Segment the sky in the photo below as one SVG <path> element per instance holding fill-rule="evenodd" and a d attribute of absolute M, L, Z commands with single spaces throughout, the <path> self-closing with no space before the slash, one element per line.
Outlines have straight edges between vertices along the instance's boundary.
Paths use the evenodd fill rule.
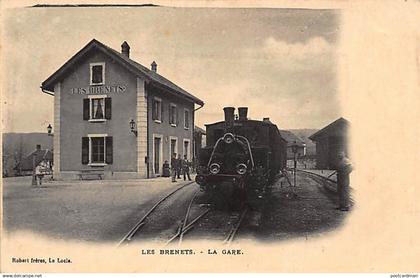
<path fill-rule="evenodd" d="M 336 10 L 230 8 L 182 8 L 148 7 L 144 8 L 25 8 L 9 9 L 4 13 L 2 21 L 4 43 L 3 54 L 2 110 L 3 132 L 45 132 L 48 124 L 53 122 L 53 97 L 40 92 L 40 84 L 93 38 L 119 51 L 122 42 L 127 41 L 130 46 L 130 58 L 148 67 L 152 61 L 157 61 L 159 73 L 205 102 L 204 107 L 196 112 L 196 125 L 200 126 L 223 119 L 223 107 L 230 106 L 238 107 L 249 106 L 248 116 L 253 119 L 268 117 L 282 129 L 305 128 L 321 128 L 341 116 L 337 79 L 337 53 L 339 45 L 340 12 Z"/>

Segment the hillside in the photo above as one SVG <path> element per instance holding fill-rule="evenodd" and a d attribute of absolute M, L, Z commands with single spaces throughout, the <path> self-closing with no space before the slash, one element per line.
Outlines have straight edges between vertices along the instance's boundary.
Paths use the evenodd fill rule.
<path fill-rule="evenodd" d="M 40 144 L 42 149 L 53 149 L 53 137 L 46 134 L 48 133 L 5 133 L 2 135 L 3 143 L 3 173 L 7 172 L 9 176 L 13 174 L 13 168 L 21 159 L 25 157 L 29 154 L 36 149 L 36 145 Z"/>
<path fill-rule="evenodd" d="M 311 140 L 309 139 L 309 135 L 310 136 L 319 130 L 320 129 L 289 129 L 289 131 L 293 133 L 305 142 L 306 146 L 306 154 L 309 155 L 315 155 L 316 152 L 315 147 L 315 143 Z"/>

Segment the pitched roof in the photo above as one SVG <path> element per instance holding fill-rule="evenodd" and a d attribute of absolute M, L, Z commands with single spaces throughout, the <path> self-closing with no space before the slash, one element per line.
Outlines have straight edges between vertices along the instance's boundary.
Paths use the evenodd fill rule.
<path fill-rule="evenodd" d="M 195 131 L 199 132 L 203 134 L 206 134 L 206 131 L 203 129 L 197 126 L 194 127 Z"/>
<path fill-rule="evenodd" d="M 290 131 L 286 130 L 279 130 L 280 134 L 281 137 L 286 141 L 288 146 L 290 146 L 295 143 L 299 146 L 302 147 L 306 146 L 306 144 L 300 138 Z"/>
<path fill-rule="evenodd" d="M 41 149 L 37 149 L 30 154 L 14 167 L 15 170 L 20 169 L 24 171 L 34 170 L 33 169 L 33 156 L 35 156 L 35 165 L 37 165 L 43 160 L 52 161 L 53 159 L 53 154 L 50 150 L 46 149 L 45 150 Z"/>
<path fill-rule="evenodd" d="M 114 59 L 134 74 L 145 78 L 153 83 L 156 83 L 180 95 L 189 99 L 202 106 L 204 102 L 186 91 L 169 80 L 155 72 L 129 58 L 115 50 L 94 39 L 93 39 L 83 48 L 72 57 L 62 66 L 42 83 L 41 88 L 44 90 L 52 92 L 54 90 L 54 86 L 67 72 L 71 71 L 76 64 L 86 55 L 95 49 L 100 50 Z"/>
<path fill-rule="evenodd" d="M 316 138 L 323 134 L 324 133 L 332 129 L 341 125 L 347 126 L 350 124 L 348 120 L 347 120 L 342 117 L 339 118 L 322 129 L 316 132 L 310 136 L 309 137 L 312 141 L 316 141 Z"/>

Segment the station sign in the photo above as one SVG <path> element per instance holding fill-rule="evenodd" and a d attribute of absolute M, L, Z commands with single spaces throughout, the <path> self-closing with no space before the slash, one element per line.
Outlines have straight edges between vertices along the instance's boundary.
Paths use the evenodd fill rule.
<path fill-rule="evenodd" d="M 71 94 L 84 95 L 104 94 L 121 93 L 125 93 L 127 88 L 125 85 L 113 85 L 109 86 L 101 85 L 100 86 L 96 86 L 80 87 L 71 88 L 70 91 Z"/>

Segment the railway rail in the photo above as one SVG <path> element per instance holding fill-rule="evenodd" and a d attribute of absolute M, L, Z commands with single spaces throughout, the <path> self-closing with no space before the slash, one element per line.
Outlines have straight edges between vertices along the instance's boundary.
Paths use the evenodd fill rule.
<path fill-rule="evenodd" d="M 324 176 L 311 172 L 299 169 L 296 170 L 299 172 L 301 172 L 309 175 L 316 178 L 323 180 L 324 187 L 328 190 L 334 193 L 337 193 L 337 182 L 334 180 Z"/>
<path fill-rule="evenodd" d="M 141 227 L 145 225 L 145 222 L 148 217 L 154 212 L 156 208 L 160 205 L 166 200 L 177 192 L 194 183 L 195 182 L 190 182 L 177 188 L 166 195 L 157 202 L 154 205 L 129 231 L 119 242 L 117 246 L 121 246 L 122 244 L 130 242 L 132 238 L 138 231 Z"/>
<path fill-rule="evenodd" d="M 194 215 L 192 215 L 193 207 L 198 196 L 199 191 L 197 190 L 189 201 L 184 214 L 178 218 L 178 230 L 166 241 L 165 246 L 178 241 L 178 245 L 182 244 L 185 235 L 193 229 L 209 212 L 213 212 L 213 217 L 220 217 L 218 210 L 212 210 L 212 208 L 207 208 L 203 209 L 195 207 Z M 140 229 L 146 225 L 147 220 L 158 207 L 177 192 L 194 183 L 193 181 L 175 189 L 155 203 L 147 212 L 128 232 L 119 242 L 117 246 L 121 246 L 130 243 L 135 235 L 138 235 Z M 229 231 L 222 244 L 230 244 L 234 239 L 237 234 L 239 229 L 243 222 L 248 211 L 246 207 L 240 213 L 237 221 L 234 221 L 229 227 Z M 229 213 L 231 218 L 236 212 L 234 213 Z"/>
<path fill-rule="evenodd" d="M 243 222 L 248 211 L 248 210 L 247 206 L 242 212 L 240 217 L 236 224 L 234 225 L 232 225 L 231 229 L 227 236 L 223 242 L 224 244 L 228 244 L 229 246 L 233 240 L 240 227 Z"/>
<path fill-rule="evenodd" d="M 213 211 L 211 209 L 207 209 L 195 218 L 189 223 L 183 227 L 178 229 L 177 233 L 170 239 L 166 242 L 166 246 L 167 245 L 173 242 L 178 238 L 179 239 L 178 244 L 182 244 L 184 235 L 194 228 L 194 225 L 197 225 L 197 222 L 202 219 L 204 215 L 205 215 L 211 211 Z M 226 236 L 222 242 L 222 244 L 225 244 L 230 245 L 231 243 L 234 239 L 237 234 L 240 227 L 242 225 L 246 215 L 248 211 L 248 208 L 245 208 L 240 214 L 240 216 L 238 220 L 230 226 L 230 229 Z M 186 223 L 188 222 L 183 222 Z"/>

